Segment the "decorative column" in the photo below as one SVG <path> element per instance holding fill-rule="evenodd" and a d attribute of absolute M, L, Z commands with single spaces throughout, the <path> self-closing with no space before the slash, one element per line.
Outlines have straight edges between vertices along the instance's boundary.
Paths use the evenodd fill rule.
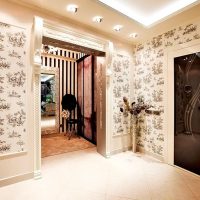
<path fill-rule="evenodd" d="M 41 127 L 40 123 L 41 119 L 41 108 L 40 97 L 41 91 L 40 83 L 41 63 L 41 57 L 42 39 L 43 21 L 44 20 L 38 17 L 34 17 L 33 37 L 34 38 L 33 45 L 33 81 L 34 91 L 33 89 L 34 95 L 34 178 L 37 179 L 41 178 Z"/>
<path fill-rule="evenodd" d="M 106 76 L 106 157 L 108 158 L 110 157 L 110 153 L 111 149 L 110 149 L 112 133 L 112 98 L 112 85 L 111 87 L 112 79 L 112 72 L 111 67 L 113 55 L 113 51 L 114 47 L 113 48 L 113 43 L 109 41 L 107 45 L 107 52 Z"/>

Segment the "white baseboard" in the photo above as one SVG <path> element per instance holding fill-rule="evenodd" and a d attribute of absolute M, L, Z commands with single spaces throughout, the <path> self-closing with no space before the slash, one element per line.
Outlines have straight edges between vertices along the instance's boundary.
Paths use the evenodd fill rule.
<path fill-rule="evenodd" d="M 162 162 L 164 162 L 164 157 L 158 155 L 147 151 L 143 148 L 139 147 L 138 146 L 136 152 L 139 152 L 150 156 Z"/>
<path fill-rule="evenodd" d="M 35 171 L 34 174 L 34 179 L 37 180 L 42 178 L 41 171 L 42 170 L 37 170 L 39 171 Z"/>
<path fill-rule="evenodd" d="M 0 187 L 2 187 L 12 184 L 23 181 L 34 178 L 34 174 L 33 172 L 29 172 L 31 173 L 22 174 L 15 176 L 10 177 L 5 179 L 0 179 Z"/>
<path fill-rule="evenodd" d="M 111 156 L 110 151 L 109 153 L 107 152 L 105 156 L 105 158 L 110 158 Z"/>
<path fill-rule="evenodd" d="M 199 175 L 195 173 L 180 167 L 176 165 L 174 165 L 168 164 L 180 170 L 181 171 L 185 172 L 197 178 L 200 178 L 200 175 Z"/>
<path fill-rule="evenodd" d="M 136 153 L 139 152 L 143 154 L 145 154 L 152 157 L 153 158 L 162 162 L 164 162 L 164 157 L 158 155 L 144 150 L 143 148 L 137 147 Z M 130 150 L 132 150 L 132 146 L 128 147 L 124 147 L 123 149 L 118 149 L 111 151 L 110 156 L 120 153 Z"/>
<path fill-rule="evenodd" d="M 125 147 L 121 149 L 117 149 L 110 152 L 110 156 L 120 153 L 127 151 L 132 149 L 132 146 L 128 147 Z"/>

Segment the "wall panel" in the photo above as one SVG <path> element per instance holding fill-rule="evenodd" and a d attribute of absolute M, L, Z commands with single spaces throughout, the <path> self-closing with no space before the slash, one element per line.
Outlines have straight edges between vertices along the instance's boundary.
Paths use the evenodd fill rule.
<path fill-rule="evenodd" d="M 0 22 L 0 74 L 0 156 L 7 154 L 11 154 L 26 151 L 27 147 L 27 117 L 26 102 L 27 76 L 27 65 L 25 56 L 27 52 L 27 34 L 25 29 L 12 25 Z"/>

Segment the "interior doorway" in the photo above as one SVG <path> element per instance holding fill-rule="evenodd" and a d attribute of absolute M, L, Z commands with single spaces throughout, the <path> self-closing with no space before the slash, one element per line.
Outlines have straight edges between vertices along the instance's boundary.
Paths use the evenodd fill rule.
<path fill-rule="evenodd" d="M 200 116 L 200 53 L 197 52 L 174 58 L 174 81 L 175 113 L 175 132 L 174 139 L 174 164 L 185 169 L 200 175 L 200 120 L 199 122 Z"/>
<path fill-rule="evenodd" d="M 97 123 L 96 125 L 97 129 L 97 152 L 106 157 L 110 155 L 110 137 L 109 132 L 107 127 L 108 119 L 108 103 L 110 100 L 108 93 L 109 89 L 107 82 L 106 72 L 107 68 L 112 61 L 112 42 L 103 39 L 86 33 L 79 30 L 73 30 L 63 26 L 43 19 L 39 17 L 35 16 L 34 18 L 33 37 L 33 80 L 34 102 L 34 122 L 33 120 L 34 126 L 34 177 L 37 179 L 41 177 L 41 114 L 40 108 L 41 106 L 40 96 L 41 90 L 40 78 L 41 72 L 41 48 L 44 38 L 51 38 L 53 43 L 48 45 L 57 46 L 58 41 L 64 42 L 64 47 L 62 48 L 69 49 L 68 44 L 72 50 L 80 52 L 80 48 L 83 49 L 87 53 L 88 49 L 94 55 L 96 54 L 98 62 L 97 63 L 97 72 L 96 76 L 98 77 L 96 85 L 97 93 L 96 97 L 97 111 L 96 115 Z"/>
<path fill-rule="evenodd" d="M 41 141 L 42 147 L 42 157 L 45 157 L 93 147 L 97 144 L 97 128 L 96 117 L 97 109 L 96 86 L 97 68 L 98 64 L 104 62 L 105 53 L 72 44 L 46 37 L 43 37 L 42 53 L 41 82 L 41 129 L 42 137 Z M 69 107 L 73 104 L 73 108 Z M 65 115 L 67 111 L 68 116 Z"/>

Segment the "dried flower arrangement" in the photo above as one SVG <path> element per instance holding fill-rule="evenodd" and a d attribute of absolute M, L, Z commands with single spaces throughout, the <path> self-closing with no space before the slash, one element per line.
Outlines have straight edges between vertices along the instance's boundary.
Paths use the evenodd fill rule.
<path fill-rule="evenodd" d="M 152 107 L 154 106 L 147 104 L 144 103 L 144 99 L 141 97 L 140 97 L 136 100 L 139 102 L 132 102 L 131 105 L 126 97 L 123 97 L 123 101 L 124 103 L 123 107 L 120 107 L 120 111 L 125 114 L 126 114 L 130 113 L 132 117 L 133 115 L 134 117 L 130 119 L 133 120 L 130 127 L 132 135 L 132 148 L 133 152 L 136 152 L 136 136 L 140 134 L 141 127 L 140 126 L 140 122 L 142 122 L 143 115 L 138 115 L 143 111 L 148 114 L 160 115 L 161 111 L 150 110 L 150 108 L 154 108 Z M 134 133 L 133 131 L 134 129 Z"/>
<path fill-rule="evenodd" d="M 125 97 L 123 97 L 124 107 L 125 108 L 120 107 L 120 111 L 123 112 L 130 112 L 131 115 L 135 115 L 136 116 L 142 112 L 140 111 L 144 111 L 143 110 L 148 114 L 152 114 L 159 115 L 161 111 L 157 111 L 151 110 L 149 109 L 154 107 L 153 106 L 148 104 L 145 104 L 143 99 L 144 98 L 140 97 L 137 99 L 138 103 L 134 102 L 131 103 L 131 106 L 127 98 Z"/>

